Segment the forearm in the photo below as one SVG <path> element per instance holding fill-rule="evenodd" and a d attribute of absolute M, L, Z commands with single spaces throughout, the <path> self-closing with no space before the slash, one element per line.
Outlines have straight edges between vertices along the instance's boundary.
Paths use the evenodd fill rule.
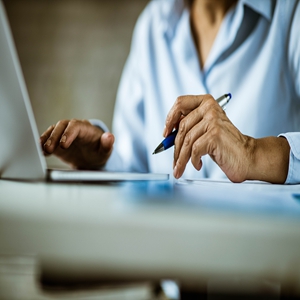
<path fill-rule="evenodd" d="M 252 151 L 251 160 L 247 177 L 246 179 L 251 180 L 258 180 L 265 181 L 273 183 L 283 184 L 286 180 L 288 172 L 290 147 L 288 141 L 283 137 L 268 137 L 264 138 L 258 139 L 253 139 L 254 142 Z"/>

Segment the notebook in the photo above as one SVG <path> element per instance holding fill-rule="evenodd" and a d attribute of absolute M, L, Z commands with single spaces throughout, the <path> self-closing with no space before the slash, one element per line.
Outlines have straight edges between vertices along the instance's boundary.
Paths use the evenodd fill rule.
<path fill-rule="evenodd" d="M 97 181 L 152 180 L 168 180 L 169 174 L 139 173 L 112 172 L 100 171 L 57 170 L 51 170 L 47 169 L 46 161 L 39 144 L 39 136 L 29 97 L 13 40 L 3 3 L 0 1 L 0 178 L 23 180 L 39 180 L 62 181 Z"/>

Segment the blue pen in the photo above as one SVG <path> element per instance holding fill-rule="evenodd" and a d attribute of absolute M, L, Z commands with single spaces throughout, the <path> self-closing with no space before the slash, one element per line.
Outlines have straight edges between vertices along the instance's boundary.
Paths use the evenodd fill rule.
<path fill-rule="evenodd" d="M 154 151 L 153 154 L 156 154 L 166 150 L 171 147 L 174 146 L 174 143 L 178 130 L 176 129 L 161 142 Z M 225 94 L 217 99 L 216 100 L 223 109 L 224 109 L 227 103 L 229 102 L 231 98 L 231 94 L 229 93 L 227 94 Z"/>

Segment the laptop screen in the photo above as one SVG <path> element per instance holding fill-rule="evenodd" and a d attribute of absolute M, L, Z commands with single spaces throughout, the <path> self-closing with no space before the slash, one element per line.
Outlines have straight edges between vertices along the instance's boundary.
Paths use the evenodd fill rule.
<path fill-rule="evenodd" d="M 39 136 L 31 106 L 22 72 L 13 40 L 3 3 L 0 1 L 0 142 L 0 178 L 37 180 L 46 178 L 46 162 L 39 145 Z"/>

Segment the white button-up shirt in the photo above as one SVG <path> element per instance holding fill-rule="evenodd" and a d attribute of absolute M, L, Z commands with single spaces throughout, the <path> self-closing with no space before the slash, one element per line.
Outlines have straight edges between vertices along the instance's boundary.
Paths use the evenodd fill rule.
<path fill-rule="evenodd" d="M 257 138 L 284 134 L 291 146 L 290 162 L 287 183 L 300 183 L 300 30 L 300 2 L 295 0 L 241 0 L 226 14 L 203 69 L 201 69 L 197 52 L 191 32 L 189 11 L 184 5 L 182 0 L 155 0 L 150 2 L 138 20 L 133 36 L 131 51 L 123 72 L 116 101 L 113 128 L 116 139 L 113 154 L 106 165 L 107 169 L 145 172 L 172 173 L 173 148 L 156 155 L 152 155 L 153 150 L 161 142 L 165 119 L 176 98 L 181 95 L 210 93 L 216 98 L 226 93 L 232 93 L 232 98 L 226 109 L 226 114 L 235 126 L 244 134 Z M 202 158 L 204 167 L 199 171 L 195 170 L 190 161 L 187 166 L 183 178 L 227 178 L 224 174 L 208 155 Z"/>

